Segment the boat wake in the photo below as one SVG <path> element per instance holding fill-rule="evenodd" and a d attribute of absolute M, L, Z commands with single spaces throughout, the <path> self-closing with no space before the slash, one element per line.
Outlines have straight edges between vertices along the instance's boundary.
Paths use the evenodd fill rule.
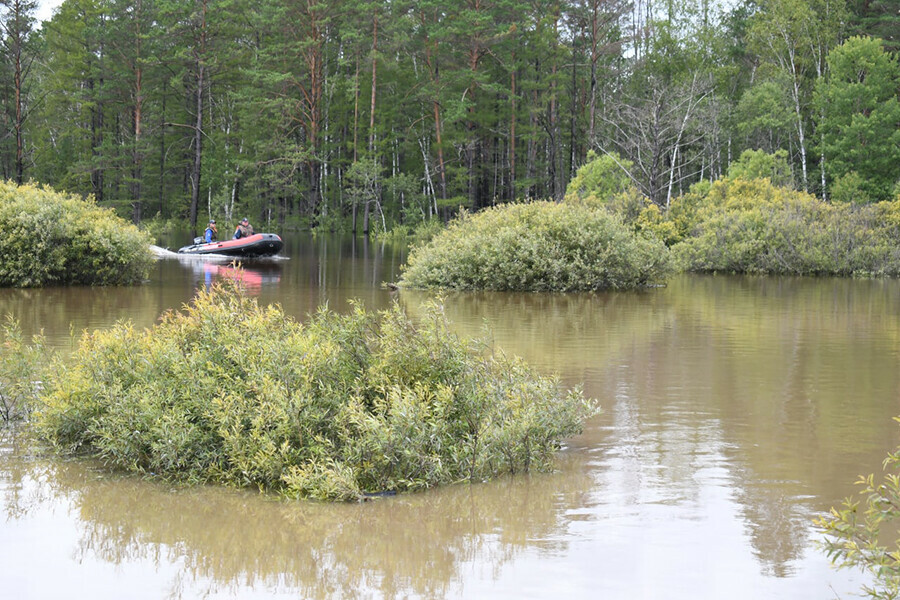
<path fill-rule="evenodd" d="M 153 254 L 156 258 L 170 258 L 178 256 L 176 252 L 154 245 L 150 245 L 150 249 Z"/>
<path fill-rule="evenodd" d="M 203 261 L 208 262 L 239 262 L 251 260 L 254 262 L 269 261 L 277 261 L 288 260 L 288 256 L 279 255 L 260 257 L 238 257 L 231 255 L 210 253 L 206 254 L 189 254 L 181 253 L 154 245 L 150 245 L 150 249 L 153 255 L 158 259 L 169 259 L 174 258 L 180 261 L 185 262 Z"/>

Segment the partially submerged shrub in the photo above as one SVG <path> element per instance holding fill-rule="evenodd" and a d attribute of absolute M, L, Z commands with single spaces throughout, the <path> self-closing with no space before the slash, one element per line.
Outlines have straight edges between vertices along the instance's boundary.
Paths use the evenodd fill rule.
<path fill-rule="evenodd" d="M 42 434 L 63 451 L 96 455 L 116 467 L 178 479 L 257 487 L 299 497 L 353 499 L 366 492 L 419 489 L 462 480 L 482 480 L 498 474 L 548 468 L 561 440 L 578 432 L 582 422 L 594 409 L 578 390 L 565 392 L 556 379 L 539 376 L 520 362 L 493 354 L 450 333 L 438 305 L 416 326 L 396 307 L 376 314 L 357 307 L 345 317 L 323 308 L 304 325 L 289 318 L 277 306 L 261 307 L 227 283 L 200 294 L 183 312 L 169 312 L 153 330 L 135 331 L 129 323 L 84 336 L 70 366 L 55 379 L 36 421 Z"/>
<path fill-rule="evenodd" d="M 661 242 L 633 231 L 617 216 L 600 209 L 577 205 L 537 202 L 525 204 L 501 205 L 472 215 L 464 213 L 426 245 L 412 248 L 400 285 L 416 288 L 435 288 L 537 291 L 567 291 L 632 288 L 657 282 L 666 276 L 669 265 L 667 250 Z"/>
<path fill-rule="evenodd" d="M 767 179 L 746 180 L 738 178 L 733 180 L 720 180 L 711 185 L 704 196 L 686 195 L 686 206 L 678 214 L 685 239 L 673 247 L 673 254 L 681 267 L 688 271 L 820 275 L 824 274 L 843 275 L 861 274 L 900 275 L 900 257 L 896 232 L 881 215 L 890 213 L 888 206 L 862 207 L 827 204 L 806 193 L 772 185 Z"/>
<path fill-rule="evenodd" d="M 147 276 L 152 259 L 149 248 L 151 239 L 135 227 L 116 216 L 113 211 L 100 208 L 92 201 L 30 185 L 17 186 L 11 182 L 0 183 L 0 258 L 0 286 L 30 287 L 74 284 L 91 285 L 130 284 L 139 282 Z"/>
<path fill-rule="evenodd" d="M 637 188 L 632 187 L 627 190 L 610 197 L 603 207 L 609 212 L 620 217 L 625 224 L 641 235 L 648 236 L 661 240 L 668 246 L 679 239 L 677 230 L 671 220 L 666 217 L 666 213 L 648 197 L 641 193 Z"/>
<path fill-rule="evenodd" d="M 26 343 L 18 322 L 8 316 L 0 331 L 0 386 L 0 424 L 7 424 L 24 419 L 34 408 L 47 367 L 51 360 L 42 335 L 34 336 L 31 344 Z"/>
<path fill-rule="evenodd" d="M 845 499 L 839 508 L 832 507 L 829 514 L 816 519 L 815 523 L 819 530 L 826 535 L 824 549 L 833 562 L 840 567 L 854 567 L 862 569 L 873 576 L 874 585 L 864 587 L 865 595 L 873 599 L 892 600 L 900 597 L 900 538 L 897 534 L 900 519 L 900 446 L 887 456 L 883 463 L 886 474 L 876 479 L 874 474 L 859 478 L 856 483 L 861 487 L 859 497 Z"/>

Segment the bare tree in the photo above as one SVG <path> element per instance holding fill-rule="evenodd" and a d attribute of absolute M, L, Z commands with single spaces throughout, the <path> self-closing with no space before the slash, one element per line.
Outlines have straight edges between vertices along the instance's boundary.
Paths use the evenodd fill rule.
<path fill-rule="evenodd" d="M 635 164 L 629 175 L 641 191 L 659 206 L 668 208 L 676 184 L 695 175 L 698 169 L 692 164 L 700 159 L 700 154 L 685 155 L 684 148 L 692 148 L 701 138 L 701 132 L 696 123 L 698 109 L 706 100 L 712 89 L 712 82 L 695 72 L 686 84 L 673 84 L 655 76 L 647 77 L 640 93 L 623 93 L 616 102 L 612 102 L 603 119 L 615 132 L 613 140 L 598 140 L 598 146 L 608 154 L 615 150 Z"/>

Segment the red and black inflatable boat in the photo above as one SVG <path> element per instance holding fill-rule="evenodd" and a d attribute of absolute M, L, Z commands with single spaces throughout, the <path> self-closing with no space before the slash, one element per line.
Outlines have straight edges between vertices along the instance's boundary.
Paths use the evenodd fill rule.
<path fill-rule="evenodd" d="M 240 239 L 214 242 L 210 243 L 196 243 L 178 249 L 178 254 L 205 255 L 219 255 L 252 258 L 273 256 L 283 249 L 283 241 L 277 234 L 267 233 L 259 233 Z"/>

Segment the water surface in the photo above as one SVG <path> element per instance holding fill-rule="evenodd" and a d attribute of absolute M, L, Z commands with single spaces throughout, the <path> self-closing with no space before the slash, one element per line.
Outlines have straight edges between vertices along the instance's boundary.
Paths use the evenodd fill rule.
<path fill-rule="evenodd" d="M 900 414 L 900 283 L 893 281 L 683 276 L 663 288 L 638 292 L 591 294 L 448 294 L 443 297 L 446 315 L 460 335 L 485 337 L 497 350 L 518 355 L 600 400 L 603 410 L 561 453 L 557 471 L 401 496 L 358 505 L 283 502 L 251 492 L 206 487 L 184 489 L 115 474 L 94 463 L 36 455 L 8 433 L 0 443 L 0 566 L 4 596 L 22 598 L 139 598 L 478 598 L 731 599 L 852 597 L 866 580 L 860 573 L 834 570 L 818 549 L 811 520 L 852 492 L 857 475 L 879 470 L 884 454 L 900 442 L 893 416 Z M 323 303 L 343 312 L 353 298 L 376 310 L 398 300 L 414 318 L 433 293 L 388 291 L 381 283 L 398 279 L 403 255 L 369 242 L 305 237 L 287 239 L 287 259 L 248 264 L 241 277 L 260 302 L 277 302 L 299 320 Z M 28 334 L 42 329 L 51 345 L 67 353 L 74 333 L 127 319 L 149 328 L 164 310 L 181 307 L 202 287 L 236 272 L 226 263 L 169 259 L 159 261 L 148 284 L 137 288 L 78 288 L 0 291 L 0 312 L 16 316 Z"/>

